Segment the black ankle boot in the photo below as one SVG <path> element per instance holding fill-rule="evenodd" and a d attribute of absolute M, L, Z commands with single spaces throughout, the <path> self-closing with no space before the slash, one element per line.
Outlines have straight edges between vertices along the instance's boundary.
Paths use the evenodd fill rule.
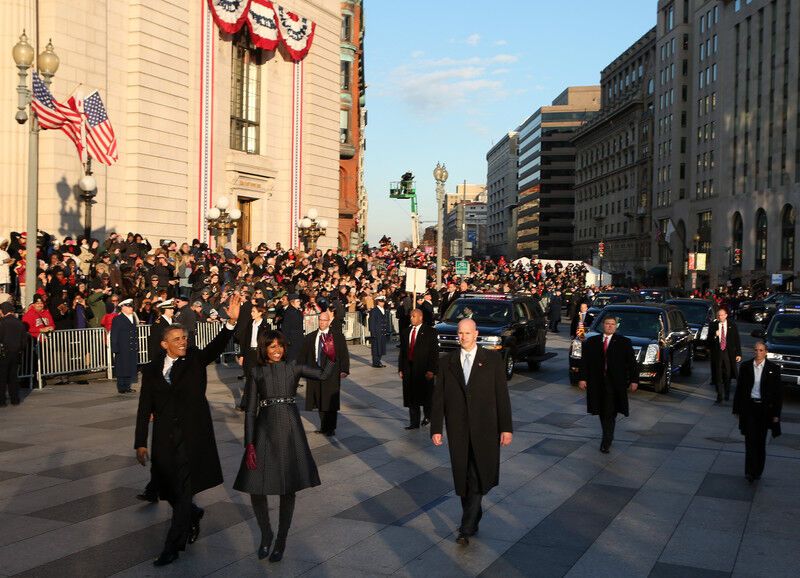
<path fill-rule="evenodd" d="M 286 542 L 286 538 L 279 536 L 276 541 L 275 546 L 272 552 L 269 556 L 269 562 L 278 562 L 282 560 L 283 555 L 285 548 Z"/>
<path fill-rule="evenodd" d="M 262 560 L 268 557 L 273 538 L 272 532 L 267 538 L 262 535 L 261 543 L 257 551 L 258 559 Z"/>

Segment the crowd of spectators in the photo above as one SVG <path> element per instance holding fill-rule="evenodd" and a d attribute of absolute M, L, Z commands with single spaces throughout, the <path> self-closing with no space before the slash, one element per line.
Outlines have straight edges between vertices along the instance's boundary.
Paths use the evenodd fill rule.
<path fill-rule="evenodd" d="M 199 240 L 181 243 L 165 241 L 155 246 L 140 234 L 110 234 L 105 240 L 66 237 L 61 240 L 42 232 L 38 238 L 36 285 L 31 306 L 22 315 L 33 337 L 48 331 L 103 326 L 109 329 L 119 303 L 132 298 L 138 322 L 152 324 L 159 315 L 158 304 L 173 298 L 180 308 L 190 308 L 198 321 L 224 320 L 226 304 L 235 290 L 267 302 L 268 316 L 278 322 L 288 303 L 288 294 L 300 294 L 303 314 L 312 315 L 329 308 L 339 313 L 371 311 L 379 294 L 386 298 L 388 308 L 397 310 L 400 317 L 409 314 L 413 306 L 404 290 L 406 267 L 428 269 L 428 291 L 418 297 L 432 308 L 465 291 L 502 292 L 531 292 L 539 295 L 545 308 L 551 296 L 574 293 L 585 285 L 586 267 L 562 264 L 525 266 L 500 259 L 470 259 L 470 274 L 460 279 L 449 265 L 444 268 L 442 288 L 435 287 L 435 255 L 429 251 L 398 247 L 385 237 L 377 248 L 363 247 L 361 251 L 284 249 L 281 245 L 247 244 L 235 253 L 229 249 L 218 252 Z M 24 234 L 13 233 L 0 244 L 0 290 L 19 303 L 28 303 L 25 279 L 27 241 Z"/>

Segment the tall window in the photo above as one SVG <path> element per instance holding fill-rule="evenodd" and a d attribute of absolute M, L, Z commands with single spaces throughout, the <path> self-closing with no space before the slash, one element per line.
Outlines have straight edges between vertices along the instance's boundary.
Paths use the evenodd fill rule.
<path fill-rule="evenodd" d="M 342 14 L 341 31 L 341 35 L 340 39 L 343 41 L 350 41 L 352 36 L 352 15 L 348 14 Z"/>
<path fill-rule="evenodd" d="M 349 124 L 350 112 L 348 109 L 340 109 L 340 144 L 346 144 L 351 142 L 350 133 L 350 128 Z"/>
<path fill-rule="evenodd" d="M 340 85 L 342 91 L 346 91 L 350 89 L 352 65 L 352 62 L 347 60 L 341 60 L 340 73 Z"/>
<path fill-rule="evenodd" d="M 766 213 L 763 209 L 759 209 L 756 216 L 756 231 L 755 254 L 755 269 L 765 269 L 767 264 L 767 240 L 768 226 Z"/>
<path fill-rule="evenodd" d="M 781 270 L 794 270 L 794 256 L 795 234 L 796 219 L 794 207 L 791 205 L 786 205 L 782 212 L 781 258 Z"/>
<path fill-rule="evenodd" d="M 253 46 L 246 31 L 242 30 L 235 38 L 232 49 L 231 96 L 230 127 L 230 148 L 257 155 L 259 151 L 260 83 L 260 67 L 258 63 L 260 51 Z"/>
<path fill-rule="evenodd" d="M 706 253 L 710 253 L 711 245 L 712 217 L 712 211 L 705 211 L 698 214 L 698 233 L 700 237 L 698 247 L 699 252 Z"/>

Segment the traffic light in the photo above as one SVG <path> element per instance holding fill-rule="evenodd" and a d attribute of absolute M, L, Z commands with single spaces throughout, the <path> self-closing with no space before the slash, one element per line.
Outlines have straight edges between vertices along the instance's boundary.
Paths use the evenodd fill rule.
<path fill-rule="evenodd" d="M 742 249 L 737 247 L 734 251 L 734 265 L 741 265 L 742 259 Z"/>
<path fill-rule="evenodd" d="M 603 241 L 600 241 L 598 245 L 598 254 L 600 258 L 604 257 L 604 253 L 605 245 Z"/>

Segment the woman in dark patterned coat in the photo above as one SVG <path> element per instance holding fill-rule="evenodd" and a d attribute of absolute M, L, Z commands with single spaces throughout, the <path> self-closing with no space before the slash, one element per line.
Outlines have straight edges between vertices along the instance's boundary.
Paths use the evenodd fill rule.
<path fill-rule="evenodd" d="M 258 552 L 259 560 L 268 557 L 272 563 L 282 559 L 294 509 L 296 491 L 320 485 L 319 477 L 294 398 L 300 377 L 322 380 L 327 379 L 336 366 L 328 361 L 322 369 L 285 361 L 287 341 L 281 332 L 271 331 L 258 335 L 257 364 L 252 368 L 246 396 L 248 401 L 245 423 L 245 452 L 234 486 L 236 490 L 250 494 L 252 504 L 261 532 L 261 540 Z M 268 510 L 267 495 L 280 495 L 280 511 L 277 537 L 271 555 L 269 552 L 273 537 Z"/>

